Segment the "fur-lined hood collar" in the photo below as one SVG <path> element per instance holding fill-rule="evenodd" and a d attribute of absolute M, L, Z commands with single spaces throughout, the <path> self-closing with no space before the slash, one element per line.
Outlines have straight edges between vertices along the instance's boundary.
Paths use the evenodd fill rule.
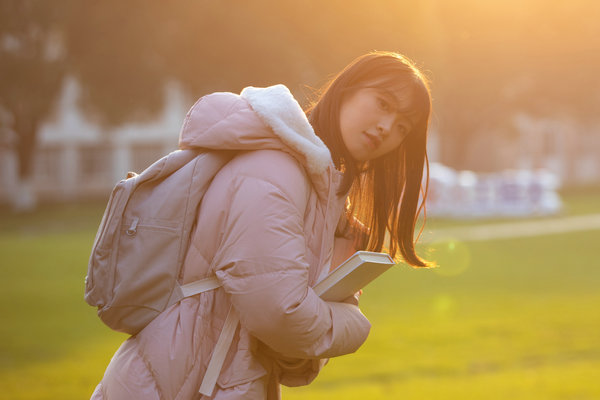
<path fill-rule="evenodd" d="M 238 95 L 222 92 L 211 94 L 200 99 L 187 114 L 180 136 L 180 148 L 200 148 L 236 150 L 279 149 L 290 153 L 300 160 L 311 174 L 321 174 L 333 166 L 330 153 L 327 147 L 315 133 L 299 104 L 285 85 L 276 85 L 265 88 L 247 87 Z"/>

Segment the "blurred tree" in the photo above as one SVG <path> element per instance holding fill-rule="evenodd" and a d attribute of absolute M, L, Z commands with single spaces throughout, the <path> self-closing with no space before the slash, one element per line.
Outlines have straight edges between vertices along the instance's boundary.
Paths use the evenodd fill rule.
<path fill-rule="evenodd" d="M 600 64 L 600 25 L 595 21 L 600 9 L 600 3 L 589 0 L 578 0 L 570 2 L 549 2 L 545 0 L 506 0 L 501 2 L 472 0 L 425 0 L 423 19 L 429 22 L 422 28 L 433 33 L 422 45 L 435 50 L 436 56 L 425 55 L 429 66 L 436 72 L 434 79 L 436 114 L 442 137 L 442 161 L 456 168 L 463 169 L 473 168 L 472 159 L 488 160 L 495 150 L 490 144 L 485 154 L 470 147 L 487 135 L 501 135 L 504 139 L 513 140 L 518 151 L 518 133 L 513 122 L 514 114 L 523 113 L 536 118 L 554 118 L 561 115 L 568 115 L 581 124 L 575 131 L 583 129 L 586 123 L 597 120 L 597 111 L 600 107 L 600 81 L 596 72 Z M 464 157 L 478 152 L 474 157 Z M 491 137 L 487 143 L 494 143 Z"/>
<path fill-rule="evenodd" d="M 371 49 L 400 49 L 399 42 L 411 43 L 410 48 L 418 47 L 408 39 L 414 24 L 408 16 L 403 18 L 404 23 L 387 8 L 399 9 L 397 2 L 387 2 L 388 8 L 364 0 L 340 1 L 275 2 L 268 0 L 214 2 L 208 1 L 173 0 L 167 4 L 158 2 L 105 0 L 101 2 L 80 2 L 74 4 L 66 38 L 71 70 L 83 86 L 82 105 L 99 122 L 110 125 L 133 119 L 140 119 L 153 115 L 162 105 L 164 84 L 170 80 L 179 81 L 190 96 L 194 98 L 215 90 L 238 91 L 248 85 L 261 86 L 284 82 L 294 91 L 302 89 L 304 84 L 317 87 L 324 83 L 328 75 L 340 69 L 353 58 Z M 405 4 L 403 8 L 408 12 L 413 6 Z M 394 26 L 392 34 L 384 31 Z"/>
<path fill-rule="evenodd" d="M 282 82 L 298 94 L 310 92 L 305 86 L 318 87 L 358 55 L 373 49 L 399 51 L 418 61 L 433 81 L 434 122 L 441 137 L 441 161 L 456 168 L 472 168 L 468 154 L 473 143 L 486 143 L 479 138 L 486 135 L 504 135 L 507 139 L 518 135 L 511 118 L 518 112 L 542 116 L 565 113 L 583 120 L 597 120 L 600 86 L 595 72 L 600 64 L 600 27 L 593 16 L 600 12 L 600 3 L 589 0 L 576 0 L 567 3 L 542 0 L 511 0 L 483 2 L 479 0 L 424 0 L 419 2 L 391 0 L 342 0 L 293 2 L 265 0 L 242 1 L 180 0 L 161 2 L 107 0 L 92 2 L 62 0 L 50 3 L 39 0 L 0 0 L 0 66 L 2 75 L 0 103 L 11 117 L 13 130 L 18 133 L 22 176 L 28 176 L 36 126 L 48 114 L 65 72 L 77 78 L 82 90 L 81 104 L 89 117 L 106 126 L 150 118 L 163 107 L 164 85 L 177 80 L 192 99 L 216 90 L 238 91 L 247 85 L 264 86 Z"/>
<path fill-rule="evenodd" d="M 63 76 L 65 72 L 65 61 L 62 43 L 61 20 L 68 5 L 66 1 L 59 3 L 30 0 L 1 0 L 0 5 L 0 77 L 0 107 L 7 116 L 3 124 L 3 136 L 11 133 L 14 137 L 5 141 L 14 147 L 18 156 L 18 172 L 20 183 L 16 194 L 17 198 L 15 203 L 25 209 L 32 208 L 35 204 L 35 199 L 30 189 L 30 179 L 32 171 L 32 160 L 39 126 L 51 111 L 55 99 L 60 90 Z"/>
<path fill-rule="evenodd" d="M 160 2 L 149 2 L 137 0 L 125 1 L 106 0 L 98 2 L 74 2 L 71 10 L 71 17 L 66 25 L 65 45 L 69 55 L 69 73 L 77 79 L 82 87 L 81 105 L 91 119 L 98 123 L 109 126 L 131 120 L 147 118 L 160 110 L 163 100 L 163 85 L 170 75 L 168 71 L 170 60 L 165 59 L 158 44 L 159 39 L 165 35 L 165 24 L 161 22 L 170 9 Z"/>

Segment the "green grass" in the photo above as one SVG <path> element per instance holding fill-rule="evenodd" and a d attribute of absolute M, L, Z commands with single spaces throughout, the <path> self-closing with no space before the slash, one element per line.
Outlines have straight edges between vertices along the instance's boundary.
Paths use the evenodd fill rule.
<path fill-rule="evenodd" d="M 600 240 L 600 232 L 593 232 L 493 242 L 463 243 L 461 252 L 470 255 L 454 258 L 446 253 L 440 261 L 440 270 L 415 270 L 403 267 L 391 272 L 389 278 L 376 281 L 365 290 L 360 305 L 373 324 L 370 338 L 357 354 L 333 360 L 314 385 L 308 388 L 286 390 L 287 399 L 309 398 L 314 399 L 340 398 L 349 399 L 379 398 L 426 399 L 595 399 L 600 398 L 600 383 L 594 377 L 600 369 L 600 322 L 598 285 L 600 273 L 594 266 L 593 244 Z M 458 275 L 447 275 L 443 270 L 447 263 L 468 261 L 466 267 L 456 268 Z"/>
<path fill-rule="evenodd" d="M 399 266 L 365 289 L 360 305 L 373 324 L 369 340 L 356 354 L 332 359 L 314 383 L 305 388 L 284 388 L 284 399 L 302 399 L 596 399 L 600 398 L 600 382 L 597 378 L 600 367 L 600 292 L 600 265 L 596 251 L 600 238 L 600 230 L 556 235 L 482 242 L 437 243 L 434 248 L 425 246 L 420 250 L 440 263 L 441 268 L 423 271 Z M 125 336 L 106 329 L 83 300 L 83 282 L 90 248 L 104 205 L 88 204 L 77 206 L 48 206 L 31 215 L 16 216 L 3 211 L 0 216 L 0 399 L 80 399 L 89 397 L 112 355 Z M 600 192 L 592 190 L 565 195 L 568 215 L 600 212 Z"/>
<path fill-rule="evenodd" d="M 89 398 L 94 387 L 102 376 L 102 371 L 124 336 L 107 329 L 96 316 L 94 310 L 83 301 L 84 280 L 89 253 L 97 225 L 102 215 L 102 204 L 42 207 L 36 214 L 14 215 L 5 212 L 0 217 L 0 314 L 2 319 L 0 333 L 0 399 L 74 399 Z"/>

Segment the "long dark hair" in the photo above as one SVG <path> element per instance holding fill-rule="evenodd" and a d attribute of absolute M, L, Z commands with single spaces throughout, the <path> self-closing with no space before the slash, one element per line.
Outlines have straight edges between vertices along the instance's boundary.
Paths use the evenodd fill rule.
<path fill-rule="evenodd" d="M 412 62 L 400 54 L 388 52 L 372 52 L 357 58 L 324 87 L 318 100 L 310 105 L 306 113 L 316 133 L 330 149 L 334 163 L 345 174 L 338 194 L 349 193 L 349 205 L 347 213 L 357 248 L 381 252 L 388 232 L 389 238 L 389 253 L 395 259 L 398 249 L 407 264 L 422 267 L 430 265 L 415 253 L 415 229 L 419 215 L 424 208 L 427 192 L 429 168 L 426 150 L 427 131 L 431 109 L 431 96 L 426 78 Z M 392 90 L 401 94 L 403 98 L 401 111 L 412 123 L 411 130 L 399 147 L 377 159 L 361 163 L 353 159 L 343 142 L 339 118 L 341 105 L 345 98 L 354 91 L 366 87 L 371 87 Z M 422 179 L 426 169 L 426 180 Z"/>

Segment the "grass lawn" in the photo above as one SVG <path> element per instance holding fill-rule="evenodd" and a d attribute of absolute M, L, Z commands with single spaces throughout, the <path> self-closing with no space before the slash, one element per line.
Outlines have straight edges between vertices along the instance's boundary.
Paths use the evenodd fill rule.
<path fill-rule="evenodd" d="M 361 300 L 361 307 L 374 325 L 368 341 L 356 354 L 333 359 L 313 384 L 305 388 L 284 388 L 284 398 L 289 399 L 600 399 L 600 341 L 600 263 L 596 255 L 600 230 L 483 242 L 455 242 L 423 246 L 421 251 L 439 262 L 442 268 L 418 271 L 401 265 L 367 288 Z M 75 206 L 48 206 L 31 215 L 15 216 L 5 212 L 0 215 L 0 399 L 88 399 L 111 356 L 125 336 L 111 331 L 103 325 L 83 300 L 83 284 L 89 251 L 104 204 L 88 204 Z M 600 212 L 600 193 L 596 190 L 565 195 L 568 215 Z M 432 220 L 429 227 L 450 226 L 453 222 Z"/>

